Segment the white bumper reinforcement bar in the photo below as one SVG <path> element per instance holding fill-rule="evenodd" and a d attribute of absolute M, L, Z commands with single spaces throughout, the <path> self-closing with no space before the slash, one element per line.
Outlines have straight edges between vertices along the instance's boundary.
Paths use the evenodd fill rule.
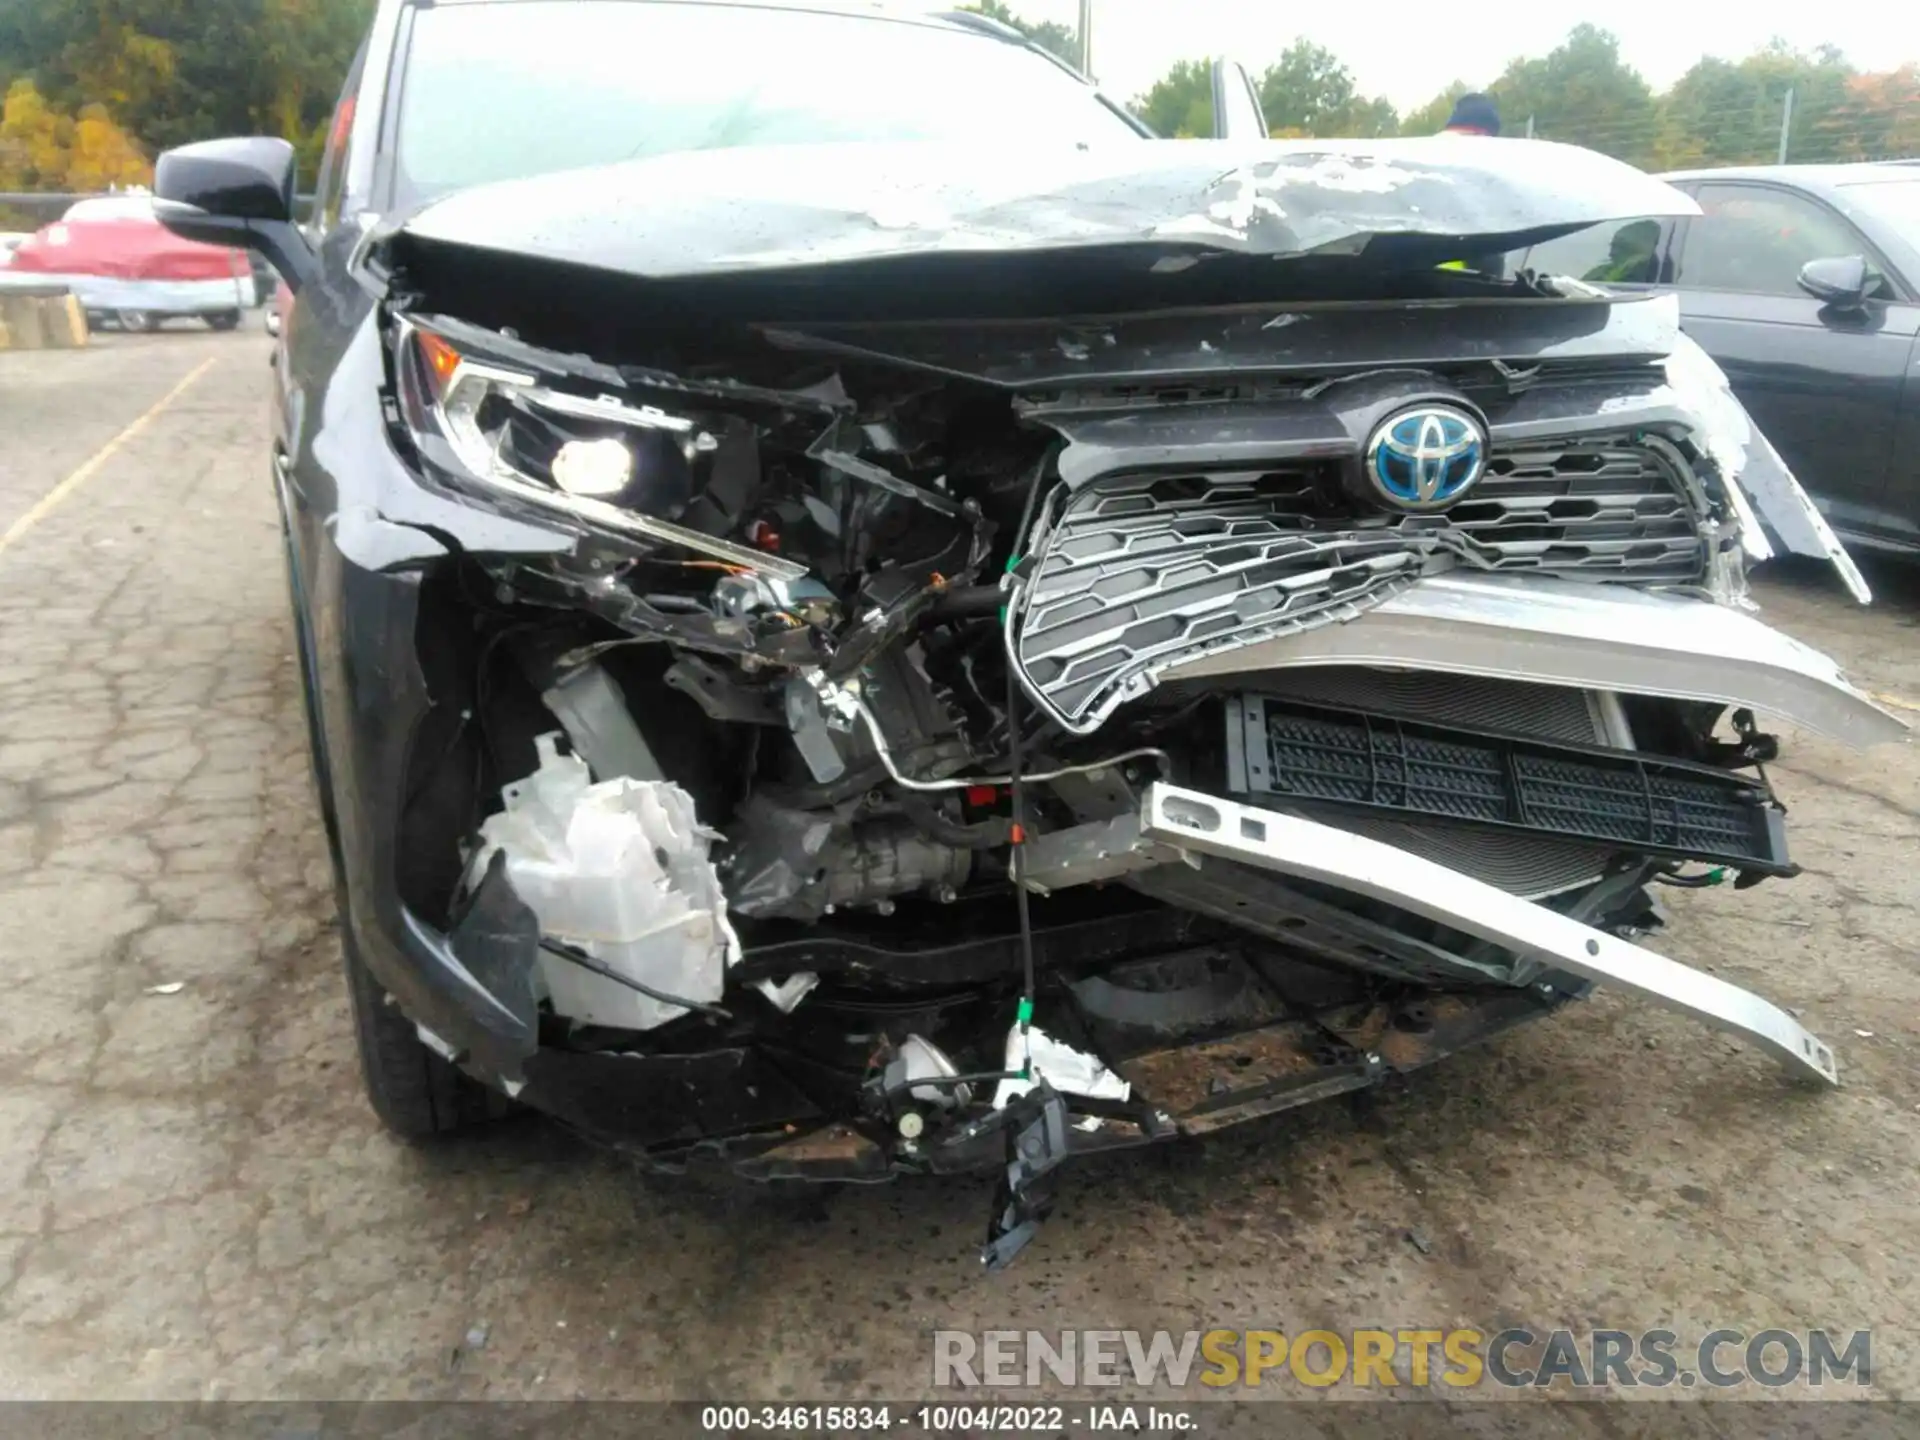
<path fill-rule="evenodd" d="M 1737 987 L 1478 880 L 1398 848 L 1315 821 L 1261 809 L 1163 783 L 1150 785 L 1142 800 L 1138 832 L 1144 841 L 1177 850 L 1209 855 L 1366 895 L 1472 934 L 1541 963 L 1599 984 L 1635 992 L 1664 1006 L 1751 1041 L 1772 1053 L 1791 1073 L 1831 1085 L 1839 1083 L 1832 1050 L 1777 1006 Z"/>

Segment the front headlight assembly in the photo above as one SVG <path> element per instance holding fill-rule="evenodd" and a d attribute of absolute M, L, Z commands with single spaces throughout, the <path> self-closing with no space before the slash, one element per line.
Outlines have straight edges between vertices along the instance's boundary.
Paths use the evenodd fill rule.
<path fill-rule="evenodd" d="M 691 417 L 605 395 L 585 395 L 552 388 L 535 375 L 466 353 L 430 329 L 409 321 L 399 325 L 394 359 L 400 416 L 419 454 L 457 486 L 480 499 L 508 502 L 563 516 L 603 533 L 676 546 L 769 575 L 798 579 L 807 567 L 679 522 L 706 492 L 717 470 L 758 464 L 756 435 L 750 424 L 734 416 Z"/>

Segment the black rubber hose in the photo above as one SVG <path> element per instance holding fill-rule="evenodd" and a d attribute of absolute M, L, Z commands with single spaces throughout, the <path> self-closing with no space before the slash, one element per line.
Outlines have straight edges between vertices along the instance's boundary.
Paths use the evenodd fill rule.
<path fill-rule="evenodd" d="M 659 1002 L 727 1021 L 733 1018 L 731 1012 L 715 1005 L 683 998 L 653 988 L 620 973 L 596 959 L 569 946 L 542 938 L 540 948 L 579 967 Z"/>
<path fill-rule="evenodd" d="M 896 799 L 902 812 L 921 833 L 940 843 L 966 850 L 987 850 L 1010 846 L 1013 838 L 1013 821 L 998 816 L 976 824 L 958 823 L 943 815 L 936 805 L 909 791 L 899 790 Z"/>
<path fill-rule="evenodd" d="M 970 585 L 951 587 L 936 599 L 931 611 L 931 617 L 936 620 L 995 617 L 1007 597 L 999 585 Z"/>

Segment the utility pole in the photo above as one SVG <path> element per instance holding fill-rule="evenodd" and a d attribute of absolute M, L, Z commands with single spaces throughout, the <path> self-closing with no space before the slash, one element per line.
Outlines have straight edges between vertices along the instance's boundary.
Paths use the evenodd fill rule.
<path fill-rule="evenodd" d="M 1788 162 L 1790 134 L 1795 95 L 1793 87 L 1789 87 L 1785 94 L 1778 149 L 1778 163 L 1783 165 Z"/>
<path fill-rule="evenodd" d="M 1530 140 L 1535 138 L 1535 115 L 1530 113 L 1527 119 L 1526 138 Z"/>
<path fill-rule="evenodd" d="M 1078 34 L 1081 72 L 1091 79 L 1093 75 L 1092 61 L 1093 55 L 1092 35 L 1093 21 L 1093 0 L 1080 0 Z"/>

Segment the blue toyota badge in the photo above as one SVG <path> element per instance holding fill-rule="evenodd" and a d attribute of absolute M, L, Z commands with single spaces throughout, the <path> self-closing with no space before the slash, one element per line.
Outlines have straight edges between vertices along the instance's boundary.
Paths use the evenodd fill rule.
<path fill-rule="evenodd" d="M 1404 411 L 1384 421 L 1369 440 L 1364 465 L 1373 490 L 1392 508 L 1408 511 L 1441 510 L 1461 498 L 1479 479 L 1486 463 L 1487 437 L 1479 421 L 1464 410 L 1444 405 L 1428 405 Z"/>

